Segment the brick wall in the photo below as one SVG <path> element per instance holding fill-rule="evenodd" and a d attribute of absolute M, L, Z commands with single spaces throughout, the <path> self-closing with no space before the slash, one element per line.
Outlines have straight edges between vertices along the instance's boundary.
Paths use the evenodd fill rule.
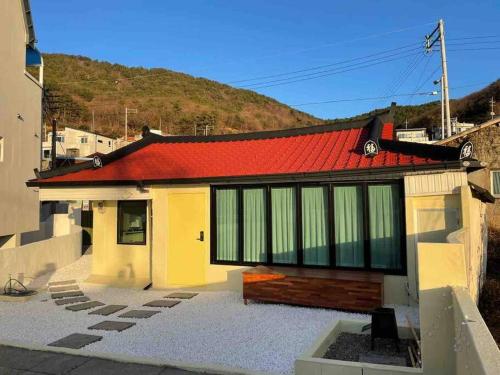
<path fill-rule="evenodd" d="M 491 182 L 490 169 L 500 169 L 500 126 L 493 125 L 482 129 L 467 136 L 467 139 L 471 141 L 474 146 L 474 158 L 488 163 L 487 169 L 470 174 L 470 181 L 475 183 L 489 190 L 491 189 Z M 500 199 L 496 199 L 495 204 L 488 204 L 487 213 L 489 225 L 500 229 Z M 451 146 L 458 147 L 464 140 L 462 137 L 446 144 L 446 146 Z"/>

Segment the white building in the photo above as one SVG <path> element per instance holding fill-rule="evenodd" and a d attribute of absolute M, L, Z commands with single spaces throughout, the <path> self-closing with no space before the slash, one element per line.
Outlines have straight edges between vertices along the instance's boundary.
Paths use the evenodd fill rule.
<path fill-rule="evenodd" d="M 399 141 L 411 142 L 420 143 L 431 143 L 428 136 L 426 128 L 412 128 L 408 129 L 395 129 L 396 139 Z"/>
<path fill-rule="evenodd" d="M 472 123 L 468 123 L 460 122 L 459 123 L 458 118 L 455 117 L 450 119 L 451 121 L 451 135 L 455 135 L 461 133 L 470 129 L 474 127 L 476 125 Z M 440 126 L 438 127 L 434 127 L 433 130 L 433 139 L 435 140 L 439 140 L 443 139 L 442 134 L 442 130 Z M 446 133 L 446 128 L 445 131 Z"/>
<path fill-rule="evenodd" d="M 83 158 L 96 153 L 107 154 L 117 149 L 117 141 L 112 138 L 96 133 L 89 132 L 69 127 L 65 127 L 63 131 L 57 131 L 56 140 L 56 156 L 60 157 Z M 52 132 L 48 132 L 46 141 L 43 142 L 42 153 L 42 159 L 49 162 L 51 158 L 52 136 Z"/>

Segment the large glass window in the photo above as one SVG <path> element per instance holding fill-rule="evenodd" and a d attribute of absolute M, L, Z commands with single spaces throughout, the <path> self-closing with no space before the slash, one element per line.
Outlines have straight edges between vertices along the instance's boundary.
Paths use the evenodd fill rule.
<path fill-rule="evenodd" d="M 398 269 L 402 268 L 400 246 L 401 248 L 401 224 L 399 185 L 373 185 L 368 187 L 369 215 L 369 233 L 371 256 L 371 267 L 385 269 Z"/>
<path fill-rule="evenodd" d="M 266 190 L 263 188 L 257 188 L 253 189 L 243 189 L 243 234 L 244 262 L 266 262 L 267 246 L 266 203 Z"/>
<path fill-rule="evenodd" d="M 500 197 L 500 170 L 495 170 L 497 171 L 491 171 L 492 185 L 492 192 L 495 197 Z"/>
<path fill-rule="evenodd" d="M 334 186 L 334 217 L 335 237 L 336 259 L 336 265 L 344 267 L 364 267 L 364 244 L 362 186 Z"/>
<path fill-rule="evenodd" d="M 295 264 L 297 260 L 296 215 L 296 200 L 294 187 L 280 187 L 271 189 L 271 206 L 272 228 L 272 259 L 273 263 L 280 263 Z"/>
<path fill-rule="evenodd" d="M 329 247 L 328 200 L 328 186 L 315 186 L 313 187 L 302 187 L 302 232 L 303 262 L 307 265 L 329 265 Z"/>
<path fill-rule="evenodd" d="M 216 225 L 217 247 L 217 259 L 225 261 L 238 261 L 238 201 L 237 199 L 238 189 L 222 189 L 216 191 Z"/>
<path fill-rule="evenodd" d="M 148 201 L 118 201 L 118 244 L 146 244 L 147 202 Z"/>
<path fill-rule="evenodd" d="M 404 243 L 401 237 L 404 227 L 399 183 L 360 183 L 338 184 L 332 183 L 248 186 L 229 186 L 213 188 L 212 223 L 212 240 L 211 257 L 214 262 L 233 264 L 267 264 L 384 270 L 389 273 L 401 273 L 404 269 Z"/>

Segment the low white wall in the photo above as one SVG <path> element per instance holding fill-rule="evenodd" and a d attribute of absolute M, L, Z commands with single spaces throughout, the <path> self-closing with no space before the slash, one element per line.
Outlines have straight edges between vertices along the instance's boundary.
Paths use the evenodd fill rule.
<path fill-rule="evenodd" d="M 82 233 L 81 228 L 74 227 L 70 234 L 32 243 L 22 246 L 5 249 L 0 249 L 0 290 L 3 290 L 3 286 L 7 281 L 10 273 L 14 279 L 15 278 L 24 283 L 28 284 L 35 278 L 54 271 L 75 261 L 81 256 L 81 239 Z"/>
<path fill-rule="evenodd" d="M 497 375 L 500 368 L 500 351 L 477 308 L 474 300 L 471 298 L 469 290 L 462 287 L 452 287 L 452 294 L 455 334 L 453 342 L 456 353 L 456 363 L 457 375 L 466 375 L 470 374 L 481 375 Z"/>

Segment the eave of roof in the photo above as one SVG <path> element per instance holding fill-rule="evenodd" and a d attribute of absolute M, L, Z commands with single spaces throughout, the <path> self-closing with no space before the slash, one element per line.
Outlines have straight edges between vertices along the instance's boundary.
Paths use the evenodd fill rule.
<path fill-rule="evenodd" d="M 65 179 L 64 175 L 71 174 L 93 168 L 92 162 L 87 162 L 38 174 L 39 179 L 28 181 L 29 186 L 71 186 L 155 184 L 220 183 L 249 183 L 259 181 L 284 181 L 326 179 L 344 179 L 376 176 L 381 179 L 385 175 L 416 171 L 473 168 L 481 168 L 480 164 L 472 159 L 465 163 L 459 160 L 459 149 L 451 147 L 417 144 L 392 140 L 392 119 L 390 111 L 375 116 L 345 123 L 274 131 L 202 137 L 182 136 L 165 137 L 153 134 L 102 157 L 104 167 L 124 157 L 130 158 L 137 172 L 120 173 L 121 166 L 93 176 L 86 173 Z M 309 136 L 324 139 L 346 130 L 350 135 L 354 129 L 358 129 L 358 141 L 369 139 L 374 140 L 381 148 L 383 154 L 377 163 L 367 162 L 365 155 L 359 160 L 359 151 L 343 148 L 343 154 L 337 153 L 337 157 L 353 157 L 359 162 L 338 165 L 337 161 L 326 168 L 272 168 L 267 169 L 247 167 L 243 170 L 230 167 L 220 170 L 220 164 L 213 164 L 214 170 L 201 173 L 188 169 L 189 173 L 172 173 L 167 169 L 162 169 L 161 164 L 172 160 L 175 164 L 175 156 L 180 152 L 198 152 L 189 144 L 214 142 L 214 147 L 223 147 L 224 152 L 239 152 L 238 143 L 245 145 L 247 141 L 265 142 L 267 146 L 273 139 L 291 137 L 298 139 Z M 130 155 L 153 144 L 171 144 L 174 149 L 157 146 L 135 155 L 136 160 Z M 147 169 L 142 169 L 136 165 L 145 156 L 149 162 Z M 157 164 L 151 164 L 151 158 L 162 161 Z M 221 163 L 220 148 L 218 158 L 213 159 Z M 351 138 L 350 147 L 356 147 Z M 245 163 L 253 162 L 247 158 Z M 265 158 L 265 152 L 259 155 Z M 176 150 L 177 154 L 170 154 Z M 304 149 L 304 155 L 308 155 Z M 198 161 L 203 164 L 203 160 Z"/>

